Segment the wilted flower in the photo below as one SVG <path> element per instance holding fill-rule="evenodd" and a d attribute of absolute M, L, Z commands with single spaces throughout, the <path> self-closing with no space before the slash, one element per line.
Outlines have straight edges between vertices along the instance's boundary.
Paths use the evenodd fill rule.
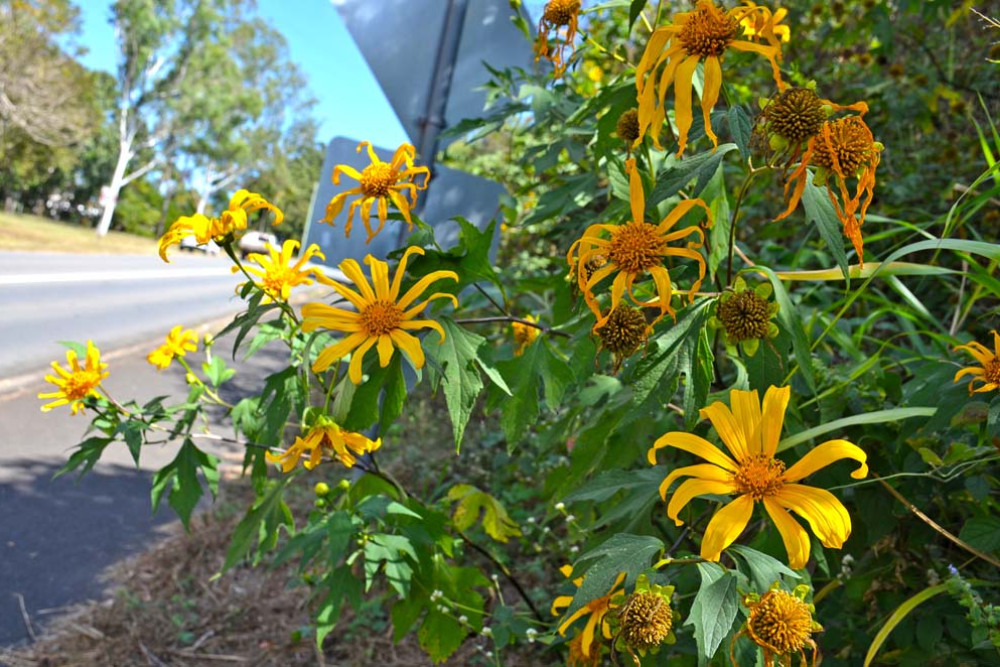
<path fill-rule="evenodd" d="M 581 4 L 580 0 L 550 0 L 545 6 L 538 27 L 538 34 L 534 49 L 536 62 L 543 57 L 552 63 L 554 69 L 553 76 L 557 78 L 562 77 L 573 51 L 573 42 L 577 33 Z M 565 53 L 568 48 L 570 52 L 569 58 Z M 550 31 L 552 32 L 550 45 Z"/>

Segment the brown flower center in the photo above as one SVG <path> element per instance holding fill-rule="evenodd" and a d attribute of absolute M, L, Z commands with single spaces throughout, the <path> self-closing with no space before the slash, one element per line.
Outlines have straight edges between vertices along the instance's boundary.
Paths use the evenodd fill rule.
<path fill-rule="evenodd" d="M 622 270 L 635 274 L 654 266 L 659 265 L 666 246 L 655 225 L 642 222 L 631 222 L 615 229 L 612 233 L 608 252 L 610 260 Z"/>
<path fill-rule="evenodd" d="M 614 354 L 621 356 L 629 356 L 645 343 L 648 325 L 641 310 L 623 303 L 611 312 L 605 324 L 596 331 L 601 341 L 602 346 Z"/>
<path fill-rule="evenodd" d="M 580 0 L 551 0 L 545 6 L 543 16 L 543 21 L 551 25 L 560 26 L 567 26 L 578 13 L 581 5 Z"/>
<path fill-rule="evenodd" d="M 988 383 L 1000 384 L 1000 358 L 995 358 L 986 362 L 983 367 L 984 369 L 984 376 Z"/>
<path fill-rule="evenodd" d="M 390 191 L 390 187 L 396 183 L 398 179 L 398 175 L 396 170 L 392 169 L 390 164 L 381 162 L 371 164 L 364 169 L 361 175 L 360 184 L 364 197 L 387 197 Z"/>
<path fill-rule="evenodd" d="M 740 462 L 739 469 L 735 475 L 734 481 L 738 494 L 750 494 L 756 502 L 766 497 L 775 495 L 782 487 L 784 483 L 782 476 L 785 470 L 785 463 L 765 454 L 755 454 Z"/>
<path fill-rule="evenodd" d="M 763 113 L 772 132 L 794 143 L 802 142 L 819 133 L 826 118 L 822 108 L 822 102 L 812 90 L 801 88 L 787 90 L 775 97 L 765 108 Z"/>
<path fill-rule="evenodd" d="M 739 23 L 736 18 L 713 7 L 700 6 L 689 17 L 678 35 L 678 39 L 688 54 L 706 58 L 710 56 L 721 56 L 737 35 L 739 30 Z"/>
<path fill-rule="evenodd" d="M 671 631 L 673 620 L 672 611 L 668 602 L 660 595 L 649 592 L 638 592 L 630 595 L 619 612 L 621 635 L 625 642 L 632 647 L 645 650 L 660 645 Z"/>
<path fill-rule="evenodd" d="M 768 335 L 770 314 L 768 301 L 760 297 L 750 288 L 718 303 L 717 314 L 731 340 L 736 343 L 751 339 L 763 339 Z"/>
<path fill-rule="evenodd" d="M 850 176 L 856 173 L 859 167 L 871 161 L 874 149 L 871 133 L 860 118 L 853 116 L 827 122 L 826 126 L 829 130 L 829 144 L 825 130 L 814 139 L 814 154 L 811 163 L 830 169 L 834 169 L 834 155 L 839 165 L 842 176 Z"/>
<path fill-rule="evenodd" d="M 811 613 L 807 604 L 787 592 L 779 590 L 772 590 L 766 594 L 756 603 L 750 603 L 750 614 L 747 624 L 748 633 L 757 644 L 779 655 L 785 655 L 802 650 L 810 638 L 813 626 Z"/>
<path fill-rule="evenodd" d="M 621 114 L 617 122 L 616 129 L 618 136 L 624 141 L 631 145 L 639 136 L 638 110 L 633 108 L 628 110 Z"/>
<path fill-rule="evenodd" d="M 361 324 L 366 334 L 372 337 L 384 335 L 396 329 L 402 320 L 403 312 L 393 301 L 379 300 L 373 302 L 361 310 L 360 315 Z"/>
<path fill-rule="evenodd" d="M 96 387 L 100 384 L 101 379 L 99 373 L 94 371 L 81 370 L 73 373 L 66 379 L 63 387 L 63 391 L 67 399 L 76 400 L 84 398 Z"/>

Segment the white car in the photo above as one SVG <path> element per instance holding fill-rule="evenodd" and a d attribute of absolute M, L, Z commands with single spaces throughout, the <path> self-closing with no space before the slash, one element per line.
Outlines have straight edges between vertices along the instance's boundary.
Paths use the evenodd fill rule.
<path fill-rule="evenodd" d="M 247 231 L 239 241 L 238 247 L 243 258 L 245 258 L 251 253 L 266 253 L 269 246 L 281 248 L 275 235 L 269 233 L 254 231 Z"/>
<path fill-rule="evenodd" d="M 220 253 L 220 248 L 211 238 L 206 244 L 199 244 L 194 235 L 189 235 L 181 239 L 179 247 L 182 251 L 186 251 L 190 252 L 201 251 L 211 255 L 216 255 Z"/>

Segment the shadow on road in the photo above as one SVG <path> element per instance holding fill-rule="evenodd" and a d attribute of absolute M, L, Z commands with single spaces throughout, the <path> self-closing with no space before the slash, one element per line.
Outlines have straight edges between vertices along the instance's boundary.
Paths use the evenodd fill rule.
<path fill-rule="evenodd" d="M 103 464 L 79 480 L 72 474 L 52 480 L 60 465 L 27 460 L 5 463 L 5 472 L 12 481 L 0 483 L 0 509 L 3 527 L 0 534 L 0 647 L 21 644 L 29 638 L 17 595 L 23 596 L 25 609 L 36 631 L 51 617 L 53 609 L 99 597 L 104 588 L 99 575 L 109 564 L 138 551 L 158 537 L 158 528 L 176 518 L 165 505 L 153 516 L 150 501 L 150 474 L 123 466 Z"/>

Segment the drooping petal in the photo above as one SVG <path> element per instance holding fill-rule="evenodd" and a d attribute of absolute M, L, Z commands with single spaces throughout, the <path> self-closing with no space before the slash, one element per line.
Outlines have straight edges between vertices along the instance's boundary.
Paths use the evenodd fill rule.
<path fill-rule="evenodd" d="M 629 177 L 629 192 L 631 211 L 634 222 L 641 223 L 645 221 L 645 198 L 641 178 L 636 167 L 636 162 L 634 158 L 631 158 L 626 161 L 626 171 Z"/>
<path fill-rule="evenodd" d="M 368 280 L 365 276 L 360 266 L 354 259 L 349 258 L 344 260 L 340 263 L 339 268 L 348 279 L 355 284 L 367 303 L 377 300 L 374 290 Z"/>
<path fill-rule="evenodd" d="M 384 368 L 390 363 L 395 348 L 394 348 L 392 339 L 389 334 L 384 334 L 378 337 L 377 348 L 381 367 Z"/>
<path fill-rule="evenodd" d="M 667 508 L 667 516 L 674 520 L 677 526 L 683 525 L 684 521 L 678 518 L 679 512 L 695 497 L 708 494 L 723 495 L 728 495 L 735 492 L 735 487 L 732 481 L 716 481 L 691 478 L 682 483 L 672 495 Z"/>
<path fill-rule="evenodd" d="M 738 465 L 717 447 L 701 437 L 684 432 L 674 431 L 665 434 L 656 440 L 652 448 L 648 449 L 647 458 L 651 465 L 656 465 L 656 450 L 666 447 L 673 447 L 686 451 L 720 467 L 735 473 L 739 470 Z"/>
<path fill-rule="evenodd" d="M 841 548 L 851 533 L 851 519 L 845 507 L 832 493 L 824 489 L 797 484 L 785 484 L 774 498 L 782 506 L 795 512 L 806 520 L 823 545 L 830 548 Z"/>
<path fill-rule="evenodd" d="M 404 310 L 426 290 L 430 285 L 439 280 L 446 279 L 450 279 L 456 282 L 460 281 L 458 275 L 452 271 L 440 270 L 442 271 L 435 271 L 423 277 L 415 284 L 401 297 L 397 303 L 397 307 Z"/>
<path fill-rule="evenodd" d="M 313 364 L 312 369 L 315 373 L 323 372 L 335 362 L 353 350 L 364 342 L 367 338 L 366 334 L 360 333 L 353 333 L 337 343 L 322 350 Z"/>
<path fill-rule="evenodd" d="M 810 541 L 807 533 L 789 513 L 773 498 L 765 497 L 763 501 L 766 511 L 774 522 L 783 540 L 789 560 L 789 566 L 793 569 L 801 569 L 807 564 L 810 552 Z"/>
<path fill-rule="evenodd" d="M 348 372 L 349 379 L 356 385 L 360 384 L 363 378 L 362 367 L 363 358 L 367 351 L 377 342 L 376 338 L 365 337 L 365 339 L 352 354 L 351 360 L 349 365 Z"/>
<path fill-rule="evenodd" d="M 733 474 L 712 464 L 698 464 L 677 468 L 671 471 L 664 479 L 659 488 L 660 497 L 665 500 L 669 488 L 674 481 L 681 477 L 688 476 L 704 480 L 723 482 L 731 482 L 733 478 Z"/>
<path fill-rule="evenodd" d="M 850 474 L 853 479 L 863 479 L 868 475 L 867 456 L 862 449 L 846 440 L 837 439 L 825 442 L 812 449 L 798 461 L 786 470 L 782 479 L 787 482 L 796 482 L 836 461 L 843 459 L 852 459 L 858 461 L 861 465 Z"/>
<path fill-rule="evenodd" d="M 717 102 L 720 93 L 722 82 L 722 73 L 718 56 L 713 55 L 706 58 L 704 65 L 704 80 L 701 101 L 705 130 L 706 134 L 716 147 L 718 146 L 718 139 L 712 128 L 710 116 L 712 110 Z"/>
<path fill-rule="evenodd" d="M 700 553 L 702 558 L 712 561 L 718 561 L 722 551 L 735 541 L 743 531 L 751 518 L 754 504 L 752 497 L 748 493 L 738 497 L 719 510 L 712 518 L 707 527 L 702 541 Z"/>
<path fill-rule="evenodd" d="M 692 89 L 692 77 L 699 60 L 699 55 L 691 55 L 677 66 L 674 83 L 675 97 L 675 120 L 678 130 L 678 144 L 677 157 L 681 157 L 686 147 L 689 131 L 693 121 L 692 101 L 691 97 Z"/>
<path fill-rule="evenodd" d="M 422 368 L 425 362 L 425 356 L 417 338 L 401 330 L 397 329 L 389 333 L 392 340 L 406 355 L 414 367 L 418 370 Z"/>

